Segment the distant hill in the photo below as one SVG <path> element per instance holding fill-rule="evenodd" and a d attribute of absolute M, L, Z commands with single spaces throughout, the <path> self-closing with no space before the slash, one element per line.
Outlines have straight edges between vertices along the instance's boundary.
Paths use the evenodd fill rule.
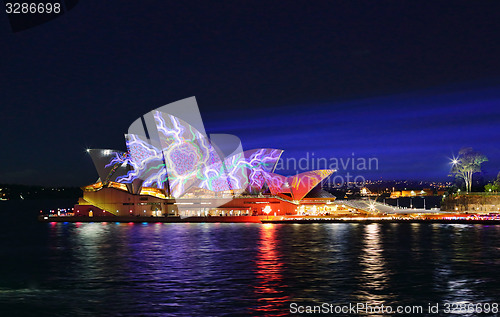
<path fill-rule="evenodd" d="M 77 199 L 82 196 L 82 190 L 78 187 L 48 187 L 27 185 L 9 184 L 0 184 L 0 200 L 25 200 L 48 199 Z"/>

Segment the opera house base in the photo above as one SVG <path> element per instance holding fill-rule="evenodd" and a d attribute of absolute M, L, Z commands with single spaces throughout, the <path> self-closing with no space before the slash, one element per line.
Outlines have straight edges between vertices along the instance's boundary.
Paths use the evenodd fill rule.
<path fill-rule="evenodd" d="M 128 223 L 277 223 L 283 224 L 316 223 L 434 223 L 457 224 L 500 224 L 500 214 L 496 212 L 480 213 L 476 211 L 458 212 L 445 211 L 396 209 L 381 205 L 386 211 L 377 210 L 374 206 L 363 201 L 336 201 L 335 197 L 318 187 L 311 191 L 298 202 L 283 194 L 277 195 L 264 194 L 227 197 L 222 196 L 209 198 L 191 197 L 176 199 L 167 197 L 156 189 L 143 189 L 140 195 L 132 194 L 122 189 L 92 185 L 84 188 L 83 196 L 74 207 L 71 213 L 39 215 L 39 220 L 43 222 L 105 222 Z"/>
<path fill-rule="evenodd" d="M 183 218 L 175 216 L 169 217 L 148 217 L 126 216 L 98 216 L 94 217 L 84 216 L 39 216 L 39 221 L 44 222 L 106 222 L 133 223 L 261 223 L 261 220 L 266 218 L 266 216 L 229 216 L 207 217 L 191 217 Z"/>
<path fill-rule="evenodd" d="M 373 215 L 359 216 L 252 216 L 233 216 L 181 217 L 176 216 L 164 217 L 121 216 L 97 216 L 93 217 L 85 216 L 54 216 L 41 215 L 38 219 L 42 222 L 104 222 L 127 223 L 252 223 L 275 224 L 303 224 L 326 223 L 358 223 L 362 224 L 377 223 L 417 223 L 440 224 L 475 224 L 500 225 L 500 218 L 482 215 L 462 214 L 438 214 L 431 216 L 409 217 L 405 215 L 394 214 L 390 216 Z"/>
<path fill-rule="evenodd" d="M 202 197 L 195 195 L 177 199 L 165 196 L 160 190 L 152 188 L 143 188 L 140 195 L 132 194 L 123 189 L 111 187 L 102 187 L 99 183 L 96 189 L 93 185 L 84 187 L 83 195 L 73 209 L 72 213 L 57 216 L 53 214 L 45 215 L 39 220 L 45 221 L 72 222 L 213 222 L 231 222 L 260 223 L 262 219 L 280 216 L 291 216 L 301 214 L 315 214 L 319 213 L 330 214 L 336 213 L 337 215 L 353 212 L 335 203 L 335 197 L 318 187 L 299 201 L 295 201 L 285 194 L 277 195 L 264 194 L 232 196 Z M 110 186 L 116 186 L 113 182 Z"/>
<path fill-rule="evenodd" d="M 416 223 L 439 224 L 475 224 L 496 225 L 500 225 L 500 219 L 487 219 L 485 218 L 481 219 L 461 218 L 451 219 L 445 216 L 430 218 L 415 218 L 393 217 L 375 217 L 365 217 L 361 218 L 357 217 L 350 217 L 346 218 L 342 217 L 290 217 L 284 218 L 278 217 L 266 219 L 262 219 L 261 222 L 265 224 L 302 224 L 325 223 L 358 223 L 362 224 L 379 223 Z"/>

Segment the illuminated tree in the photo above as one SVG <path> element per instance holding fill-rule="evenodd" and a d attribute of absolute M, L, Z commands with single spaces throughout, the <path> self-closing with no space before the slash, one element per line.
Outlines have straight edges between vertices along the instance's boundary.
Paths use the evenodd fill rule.
<path fill-rule="evenodd" d="M 481 172 L 481 164 L 489 159 L 484 155 L 475 151 L 470 147 L 468 148 L 462 148 L 459 152 L 459 156 L 452 161 L 453 166 L 450 172 L 450 176 L 453 176 L 464 181 L 466 188 L 466 192 L 471 192 L 472 184 L 473 174 Z"/>
<path fill-rule="evenodd" d="M 500 172 L 497 177 L 497 179 L 492 182 L 485 185 L 485 191 L 488 192 L 496 192 L 500 191 Z"/>
<path fill-rule="evenodd" d="M 487 183 L 489 184 L 485 185 L 485 191 L 488 192 L 498 192 L 499 188 L 497 184 L 495 183 Z"/>

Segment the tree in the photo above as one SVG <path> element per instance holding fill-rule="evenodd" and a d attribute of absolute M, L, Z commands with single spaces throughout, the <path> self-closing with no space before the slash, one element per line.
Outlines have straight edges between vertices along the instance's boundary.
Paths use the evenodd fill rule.
<path fill-rule="evenodd" d="M 459 156 L 452 161 L 453 165 L 449 176 L 453 176 L 464 181 L 466 187 L 466 191 L 470 193 L 472 186 L 472 179 L 474 174 L 481 172 L 481 164 L 489 159 L 484 155 L 474 151 L 471 147 L 467 148 L 462 148 L 459 152 Z"/>
<path fill-rule="evenodd" d="M 495 183 L 489 183 L 486 185 L 485 186 L 485 192 L 497 192 L 499 191 L 499 187 L 498 186 L 495 181 Z"/>
<path fill-rule="evenodd" d="M 458 187 L 455 183 L 454 185 L 450 186 L 446 189 L 446 193 L 449 195 L 453 195 L 453 194 L 457 193 L 459 188 Z"/>

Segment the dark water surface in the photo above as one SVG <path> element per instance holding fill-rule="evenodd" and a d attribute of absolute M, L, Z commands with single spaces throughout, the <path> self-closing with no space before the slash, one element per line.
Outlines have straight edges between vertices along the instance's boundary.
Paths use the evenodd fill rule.
<path fill-rule="evenodd" d="M 2 221 L 0 225 L 0 316 L 187 316 L 288 315 L 290 304 L 294 302 L 303 305 L 366 303 L 373 305 L 421 305 L 427 307 L 428 303 L 464 302 L 479 303 L 500 301 L 500 226 L 421 224 L 293 224 L 286 225 L 234 224 L 199 224 L 37 223 L 35 217 L 40 208 L 69 207 L 69 203 L 47 202 L 3 202 L 0 206 Z"/>

